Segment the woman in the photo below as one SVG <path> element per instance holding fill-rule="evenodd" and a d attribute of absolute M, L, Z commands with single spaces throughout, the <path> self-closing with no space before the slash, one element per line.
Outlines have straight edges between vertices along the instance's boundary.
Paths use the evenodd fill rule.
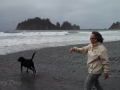
<path fill-rule="evenodd" d="M 103 90 L 103 89 L 100 84 L 98 80 L 99 76 L 103 73 L 104 73 L 104 79 L 107 79 L 108 77 L 109 66 L 109 62 L 107 52 L 107 50 L 102 43 L 103 43 L 103 39 L 102 35 L 98 32 L 97 31 L 93 31 L 90 37 L 90 42 L 92 43 L 84 47 L 80 48 L 74 47 L 70 49 L 70 52 L 74 52 L 72 51 L 77 52 L 83 54 L 87 54 L 88 58 L 87 62 L 88 70 L 89 74 L 88 75 L 85 82 L 85 89 L 83 90 L 91 90 L 92 87 L 95 86 L 97 90 Z"/>

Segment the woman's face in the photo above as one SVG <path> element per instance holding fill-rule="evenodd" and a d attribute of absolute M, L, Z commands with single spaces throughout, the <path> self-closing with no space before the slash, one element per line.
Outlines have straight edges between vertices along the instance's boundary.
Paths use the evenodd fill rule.
<path fill-rule="evenodd" d="M 90 39 L 91 44 L 96 44 L 97 43 L 97 39 L 96 39 L 94 34 L 91 34 Z"/>

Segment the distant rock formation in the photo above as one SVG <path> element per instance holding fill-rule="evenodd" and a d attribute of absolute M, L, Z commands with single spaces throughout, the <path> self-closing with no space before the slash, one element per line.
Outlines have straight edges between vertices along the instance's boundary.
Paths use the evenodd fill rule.
<path fill-rule="evenodd" d="M 75 25 L 70 25 L 72 24 L 67 21 L 63 22 L 63 23 L 61 26 L 60 23 L 57 22 L 56 25 L 52 24 L 49 19 L 42 19 L 38 17 L 35 18 L 26 20 L 20 23 L 19 22 L 16 28 L 16 30 L 80 30 L 80 27 L 74 24 Z"/>
<path fill-rule="evenodd" d="M 117 30 L 120 29 L 120 22 L 115 22 L 117 23 L 113 23 L 110 27 L 109 29 L 113 29 Z"/>

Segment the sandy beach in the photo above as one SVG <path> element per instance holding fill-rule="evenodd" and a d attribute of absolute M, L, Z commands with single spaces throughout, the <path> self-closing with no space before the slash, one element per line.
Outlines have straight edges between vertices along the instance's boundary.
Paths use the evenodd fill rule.
<path fill-rule="evenodd" d="M 87 56 L 76 53 L 70 53 L 69 50 L 72 47 L 76 46 L 81 47 L 87 45 L 85 44 L 80 44 L 82 45 L 77 45 L 65 46 L 55 47 L 45 48 L 37 50 L 33 50 L 23 51 L 5 55 L 0 55 L 0 90 L 83 90 L 84 88 L 84 83 L 86 78 L 88 74 L 86 62 L 87 60 Z M 104 44 L 105 46 L 108 50 L 108 54 L 110 62 L 110 77 L 106 80 L 105 81 L 102 74 L 100 78 L 99 77 L 100 82 L 104 89 L 105 90 L 119 90 L 120 88 L 120 45 L 120 41 L 115 41 L 113 42 L 105 42 Z M 36 52 L 34 59 L 33 59 L 37 73 L 34 76 L 31 70 L 29 70 L 29 74 L 26 73 L 26 68 L 23 68 L 23 73 L 21 73 L 20 68 L 20 64 L 17 60 L 18 58 L 22 56 L 25 58 L 31 58 L 34 52 Z M 94 87 L 93 90 L 96 90 Z"/>

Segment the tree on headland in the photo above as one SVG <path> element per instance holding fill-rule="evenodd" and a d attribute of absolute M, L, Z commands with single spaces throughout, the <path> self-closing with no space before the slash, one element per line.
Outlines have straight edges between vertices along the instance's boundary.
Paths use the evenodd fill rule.
<path fill-rule="evenodd" d="M 58 31 L 60 28 L 60 23 L 58 22 L 56 23 L 57 29 Z"/>
<path fill-rule="evenodd" d="M 61 25 L 61 29 L 64 30 L 68 29 L 66 30 L 72 30 L 73 29 L 71 23 L 70 23 L 67 21 L 63 22 L 63 24 Z"/>
<path fill-rule="evenodd" d="M 120 22 L 115 22 L 117 23 L 113 23 L 110 27 L 109 29 L 117 29 L 115 30 L 120 29 Z"/>

